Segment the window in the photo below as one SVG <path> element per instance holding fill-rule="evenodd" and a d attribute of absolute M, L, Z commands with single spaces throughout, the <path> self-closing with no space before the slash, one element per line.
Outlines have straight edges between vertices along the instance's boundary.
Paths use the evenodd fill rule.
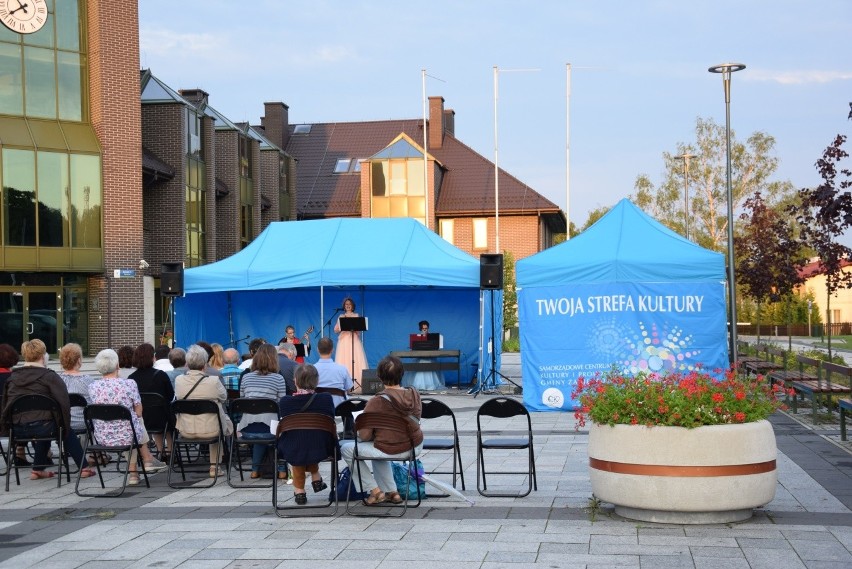
<path fill-rule="evenodd" d="M 454 244 L 454 220 L 450 219 L 443 219 L 439 221 L 439 228 L 440 234 L 445 240 L 451 244 Z"/>
<path fill-rule="evenodd" d="M 488 245 L 488 236 L 487 234 L 488 222 L 487 218 L 477 218 L 472 220 L 473 226 L 473 249 L 487 249 Z"/>
<path fill-rule="evenodd" d="M 309 124 L 301 124 L 299 125 L 295 125 L 293 133 L 296 134 L 309 134 L 313 126 Z"/>
<path fill-rule="evenodd" d="M 54 2 L 48 2 L 50 16 L 42 29 L 35 33 L 22 36 L 10 32 L 4 27 L 0 27 L 0 113 L 35 118 L 43 118 L 82 122 L 88 120 L 86 111 L 87 103 L 84 96 L 88 74 L 85 49 L 82 42 L 81 23 L 86 20 L 77 0 L 62 0 L 53 8 Z"/>
<path fill-rule="evenodd" d="M 3 156 L 3 239 L 6 246 L 68 247 L 81 248 L 101 248 L 101 212 L 102 208 L 101 161 L 100 156 L 14 149 L 3 149 Z"/>
<path fill-rule="evenodd" d="M 425 210 L 426 204 L 423 175 L 423 158 L 401 158 L 403 159 L 372 160 L 371 165 L 372 179 L 371 183 L 372 207 L 372 217 L 411 217 L 425 224 Z"/>
<path fill-rule="evenodd" d="M 201 117 L 193 110 L 189 108 L 185 108 L 186 123 L 187 129 L 187 143 L 188 155 L 196 158 L 200 158 L 202 149 L 201 138 Z"/>
<path fill-rule="evenodd" d="M 241 247 L 247 246 L 252 240 L 254 236 L 253 230 L 254 220 L 254 195 L 251 163 L 252 165 L 252 140 L 245 136 L 240 136 L 239 149 L 240 173 L 239 183 L 240 197 L 240 225 Z"/>
<path fill-rule="evenodd" d="M 349 171 L 351 159 L 338 159 L 335 164 L 334 173 L 345 173 Z"/>

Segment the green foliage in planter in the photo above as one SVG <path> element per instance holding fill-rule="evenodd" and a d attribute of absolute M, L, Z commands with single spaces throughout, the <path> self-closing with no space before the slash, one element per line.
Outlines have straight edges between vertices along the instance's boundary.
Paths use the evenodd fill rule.
<path fill-rule="evenodd" d="M 502 352 L 520 352 L 520 341 L 518 337 L 513 337 L 504 341 L 502 345 Z"/>
<path fill-rule="evenodd" d="M 708 425 L 744 423 L 765 419 L 784 405 L 777 396 L 784 394 L 781 385 L 771 387 L 763 379 L 740 376 L 729 370 L 721 380 L 705 372 L 673 373 L 662 375 L 642 373 L 632 377 L 615 372 L 597 375 L 591 379 L 579 378 L 572 396 L 580 405 L 575 414 L 578 428 L 584 426 L 587 417 L 596 424 L 606 425 L 625 424 L 653 426 L 677 426 L 689 428 Z"/>

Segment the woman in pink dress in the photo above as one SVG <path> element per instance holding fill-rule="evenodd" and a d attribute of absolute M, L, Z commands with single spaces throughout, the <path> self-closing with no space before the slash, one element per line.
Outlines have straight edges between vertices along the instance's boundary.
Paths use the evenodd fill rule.
<path fill-rule="evenodd" d="M 355 311 L 355 302 L 348 297 L 343 300 L 343 313 L 338 319 L 333 331 L 339 334 L 336 345 L 335 362 L 344 366 L 350 372 L 355 383 L 353 392 L 360 393 L 362 370 L 369 367 L 360 337 L 360 332 L 341 331 L 341 319 L 360 316 Z"/>

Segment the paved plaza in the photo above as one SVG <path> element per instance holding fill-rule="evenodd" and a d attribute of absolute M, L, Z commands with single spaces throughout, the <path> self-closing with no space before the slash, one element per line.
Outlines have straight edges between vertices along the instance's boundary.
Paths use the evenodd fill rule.
<path fill-rule="evenodd" d="M 610 504 L 594 504 L 587 472 L 587 432 L 575 432 L 573 415 L 566 413 L 538 413 L 532 414 L 539 490 L 523 498 L 484 498 L 477 493 L 475 452 L 476 410 L 489 395 L 452 391 L 434 396 L 452 407 L 459 422 L 467 496 L 473 505 L 454 497 L 428 499 L 400 519 L 357 518 L 341 514 L 334 518 L 277 518 L 271 508 L 270 489 L 233 489 L 221 480 L 214 488 L 172 490 L 167 486 L 165 472 L 151 476 L 151 488 L 133 487 L 121 498 L 79 498 L 72 483 L 57 488 L 55 481 L 29 481 L 24 470 L 21 485 L 0 493 L 0 567 L 74 568 L 169 567 L 292 567 L 294 561 L 303 567 L 348 567 L 451 566 L 458 569 L 536 566 L 560 568 L 772 568 L 847 569 L 852 566 L 852 447 L 840 441 L 837 423 L 811 425 L 807 408 L 797 414 L 778 413 L 772 418 L 779 448 L 778 467 L 779 481 L 775 499 L 745 523 L 699 526 L 640 523 L 616 517 Z M 505 469 L 525 469 L 524 452 L 505 452 Z M 489 480 L 489 490 L 525 484 L 522 476 Z M 446 433 L 452 424 L 443 418 L 424 422 L 426 433 Z M 428 469 L 447 461 L 451 455 L 423 453 L 423 460 Z M 291 496 L 291 486 L 282 486 L 284 496 Z M 489 421 L 483 429 L 492 430 L 497 426 Z M 436 475 L 440 480 L 449 481 L 450 475 Z"/>

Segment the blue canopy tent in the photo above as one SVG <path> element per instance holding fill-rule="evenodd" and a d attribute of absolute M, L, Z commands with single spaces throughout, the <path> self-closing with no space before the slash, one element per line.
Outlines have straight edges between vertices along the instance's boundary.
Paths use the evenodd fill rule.
<path fill-rule="evenodd" d="M 708 371 L 728 367 L 724 256 L 702 248 L 663 226 L 625 198 L 590 228 L 570 240 L 516 263 L 524 402 L 530 410 L 553 411 L 574 409 L 576 404 L 570 397 L 579 376 L 587 377 L 616 368 L 623 373 L 689 371 L 700 367 Z"/>
<path fill-rule="evenodd" d="M 340 218 L 334 219 L 271 223 L 247 248 L 221 261 L 185 271 L 184 296 L 175 300 L 175 337 L 180 346 L 202 339 L 246 351 L 240 342 L 257 336 L 275 342 L 284 335 L 285 326 L 293 323 L 299 336 L 312 325 L 316 335 L 334 336 L 332 329 L 344 297 L 352 297 L 358 313 L 367 317 L 369 329 L 362 337 L 369 365 L 373 366 L 391 350 L 407 350 L 409 334 L 418 332 L 418 320 L 429 319 L 432 331 L 443 334 L 445 348 L 462 350 L 460 380 L 466 384 L 474 364 L 491 363 L 481 355 L 488 339 L 482 337 L 482 296 L 479 285 L 479 261 L 449 243 L 413 219 L 361 219 Z M 452 385 L 456 378 L 447 373 L 447 382 Z M 486 310 L 484 326 L 491 326 Z"/>

